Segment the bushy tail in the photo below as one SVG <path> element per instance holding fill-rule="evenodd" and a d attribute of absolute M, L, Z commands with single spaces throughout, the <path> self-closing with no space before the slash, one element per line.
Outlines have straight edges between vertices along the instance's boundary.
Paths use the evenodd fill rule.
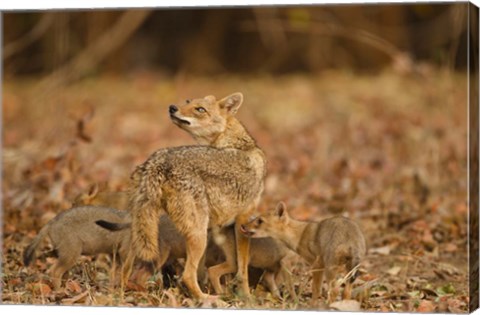
<path fill-rule="evenodd" d="M 154 161 L 148 161 L 142 165 L 133 173 L 132 178 L 133 185 L 130 194 L 130 206 L 132 218 L 132 241 L 131 245 L 138 258 L 145 261 L 151 261 L 156 259 L 159 255 L 158 248 L 158 226 L 161 207 L 161 201 L 162 193 L 161 186 L 164 181 L 163 175 L 155 166 Z"/>
<path fill-rule="evenodd" d="M 36 250 L 41 241 L 47 236 L 49 228 L 50 228 L 50 223 L 47 223 L 39 232 L 38 234 L 33 240 L 26 248 L 24 251 L 23 256 L 23 262 L 25 266 L 29 266 L 32 261 L 36 258 Z"/>
<path fill-rule="evenodd" d="M 118 231 L 130 228 L 131 227 L 131 223 L 115 223 L 103 220 L 98 220 L 94 222 L 101 227 L 111 231 Z"/>

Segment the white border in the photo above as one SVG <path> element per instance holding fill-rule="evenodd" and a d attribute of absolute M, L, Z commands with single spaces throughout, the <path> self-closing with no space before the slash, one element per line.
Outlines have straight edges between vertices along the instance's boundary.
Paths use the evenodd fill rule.
<path fill-rule="evenodd" d="M 195 1 L 189 0 L 166 1 L 142 0 L 65 0 L 61 1 L 55 0 L 42 0 L 38 1 L 28 0 L 9 0 L 0 2 L 0 10 L 4 13 L 14 11 L 56 9 L 60 9 L 129 8 L 157 8 L 180 7 L 218 7 L 233 6 L 240 7 L 256 5 L 291 5 L 324 4 L 361 4 L 390 3 L 394 4 L 423 3 L 467 2 L 465 1 L 440 1 L 418 0 L 340 0 L 309 1 L 301 0 L 294 1 L 288 0 L 214 0 L 199 0 Z M 56 314 L 83 315 L 86 311 L 90 314 L 113 314 L 117 315 L 130 314 L 160 314 L 184 314 L 205 315 L 220 312 L 230 314 L 264 315 L 273 311 L 255 310 L 238 310 L 232 311 L 228 310 L 202 309 L 181 309 L 151 307 L 147 308 L 137 307 L 97 307 L 59 306 L 9 305 L 0 304 L 0 312 L 4 314 L 25 313 L 38 315 L 49 314 L 56 315 Z M 476 6 L 480 7 L 480 0 L 469 0 Z M 339 314 L 353 315 L 358 313 L 347 312 L 334 313 Z M 331 314 L 331 312 L 316 311 L 315 314 Z M 307 314 L 307 311 L 295 311 L 295 314 Z M 361 314 L 379 314 L 371 312 L 362 312 Z M 409 314 L 407 313 L 387 313 L 391 314 Z M 0 302 L 1 304 L 1 291 L 0 293 Z M 0 219 L 3 217 L 0 212 Z M 0 33 L 0 43 L 2 37 Z M 273 312 L 279 314 L 277 310 Z"/>

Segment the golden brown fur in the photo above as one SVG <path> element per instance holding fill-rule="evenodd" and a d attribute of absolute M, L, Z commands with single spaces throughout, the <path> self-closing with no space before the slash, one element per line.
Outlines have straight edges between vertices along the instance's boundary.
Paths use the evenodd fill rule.
<path fill-rule="evenodd" d="M 159 270 L 166 265 L 170 265 L 177 260 L 186 258 L 185 238 L 178 231 L 173 223 L 167 215 L 160 215 L 158 226 L 158 247 L 159 257 L 155 262 L 156 269 Z M 87 205 L 116 206 L 123 210 L 128 208 L 129 197 L 127 193 L 121 191 L 115 192 L 103 190 L 100 191 L 97 184 L 91 186 L 88 193 L 81 193 L 75 199 L 74 204 L 81 205 Z M 117 231 L 119 237 L 128 236 L 128 244 L 127 249 L 130 249 L 131 221 L 130 212 L 126 212 L 122 222 L 112 222 L 102 219 L 96 221 L 97 225 L 112 231 Z M 206 279 L 206 273 L 205 266 L 202 262 L 198 271 L 198 276 L 204 283 Z"/>
<path fill-rule="evenodd" d="M 191 134 L 202 145 L 167 148 L 156 151 L 142 164 L 137 167 L 131 177 L 132 245 L 132 254 L 127 259 L 123 276 L 124 282 L 130 273 L 131 266 L 135 257 L 148 261 L 157 259 L 158 255 L 157 236 L 158 232 L 156 228 L 160 212 L 165 211 L 186 240 L 187 254 L 183 280 L 195 298 L 207 298 L 197 284 L 197 272 L 198 265 L 207 245 L 207 228 L 217 226 L 226 226 L 236 221 L 237 277 L 241 282 L 244 293 L 248 295 L 248 266 L 249 240 L 239 232 L 239 224 L 247 222 L 248 218 L 256 209 L 262 192 L 266 168 L 265 155 L 234 115 L 243 101 L 243 96 L 238 92 L 218 101 L 212 96 L 188 101 L 180 107 L 170 106 L 170 116 L 173 122 Z"/>

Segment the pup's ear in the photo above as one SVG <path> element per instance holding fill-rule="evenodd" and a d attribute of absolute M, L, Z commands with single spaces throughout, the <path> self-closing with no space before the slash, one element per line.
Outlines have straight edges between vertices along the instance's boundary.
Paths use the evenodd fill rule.
<path fill-rule="evenodd" d="M 211 95 L 209 95 L 203 98 L 206 100 L 211 104 L 213 104 L 217 101 L 216 100 L 215 96 Z"/>
<path fill-rule="evenodd" d="M 283 202 L 279 202 L 276 206 L 275 210 L 275 214 L 280 218 L 283 219 L 287 217 L 286 204 Z"/>
<path fill-rule="evenodd" d="M 86 195 L 90 198 L 92 198 L 94 197 L 98 194 L 99 190 L 99 186 L 98 183 L 96 183 L 92 184 L 89 188 L 88 195 Z"/>
<path fill-rule="evenodd" d="M 219 101 L 220 106 L 227 109 L 227 110 L 231 115 L 235 115 L 238 110 L 243 102 L 243 94 L 239 92 L 230 95 L 226 97 Z"/>

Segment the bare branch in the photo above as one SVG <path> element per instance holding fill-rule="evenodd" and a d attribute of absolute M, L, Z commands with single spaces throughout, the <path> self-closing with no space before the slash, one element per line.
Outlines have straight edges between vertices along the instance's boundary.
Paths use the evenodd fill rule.
<path fill-rule="evenodd" d="M 310 32 L 317 35 L 324 36 L 342 37 L 361 42 L 383 52 L 392 58 L 392 59 L 402 52 L 391 43 L 384 39 L 372 33 L 354 28 L 350 28 L 331 23 L 323 23 L 309 22 L 309 28 L 301 28 L 290 25 L 287 21 L 280 20 L 276 20 L 275 23 L 282 23 L 283 25 L 282 29 L 287 32 L 294 33 L 305 33 Z M 258 23 L 272 23 L 272 21 L 268 21 L 264 21 L 248 22 L 244 23 L 242 27 L 244 31 L 258 31 Z"/>
<path fill-rule="evenodd" d="M 4 61 L 21 51 L 42 37 L 45 32 L 49 29 L 52 24 L 54 20 L 54 13 L 44 13 L 39 20 L 31 30 L 26 34 L 22 37 L 12 42 L 6 44 L 3 50 L 3 59 Z"/>
<path fill-rule="evenodd" d="M 89 45 L 68 63 L 45 78 L 38 84 L 42 89 L 51 89 L 78 79 L 96 68 L 100 62 L 117 49 L 138 29 L 150 13 L 148 10 L 128 10 L 122 15 L 110 29 L 106 31 L 96 40 Z"/>

